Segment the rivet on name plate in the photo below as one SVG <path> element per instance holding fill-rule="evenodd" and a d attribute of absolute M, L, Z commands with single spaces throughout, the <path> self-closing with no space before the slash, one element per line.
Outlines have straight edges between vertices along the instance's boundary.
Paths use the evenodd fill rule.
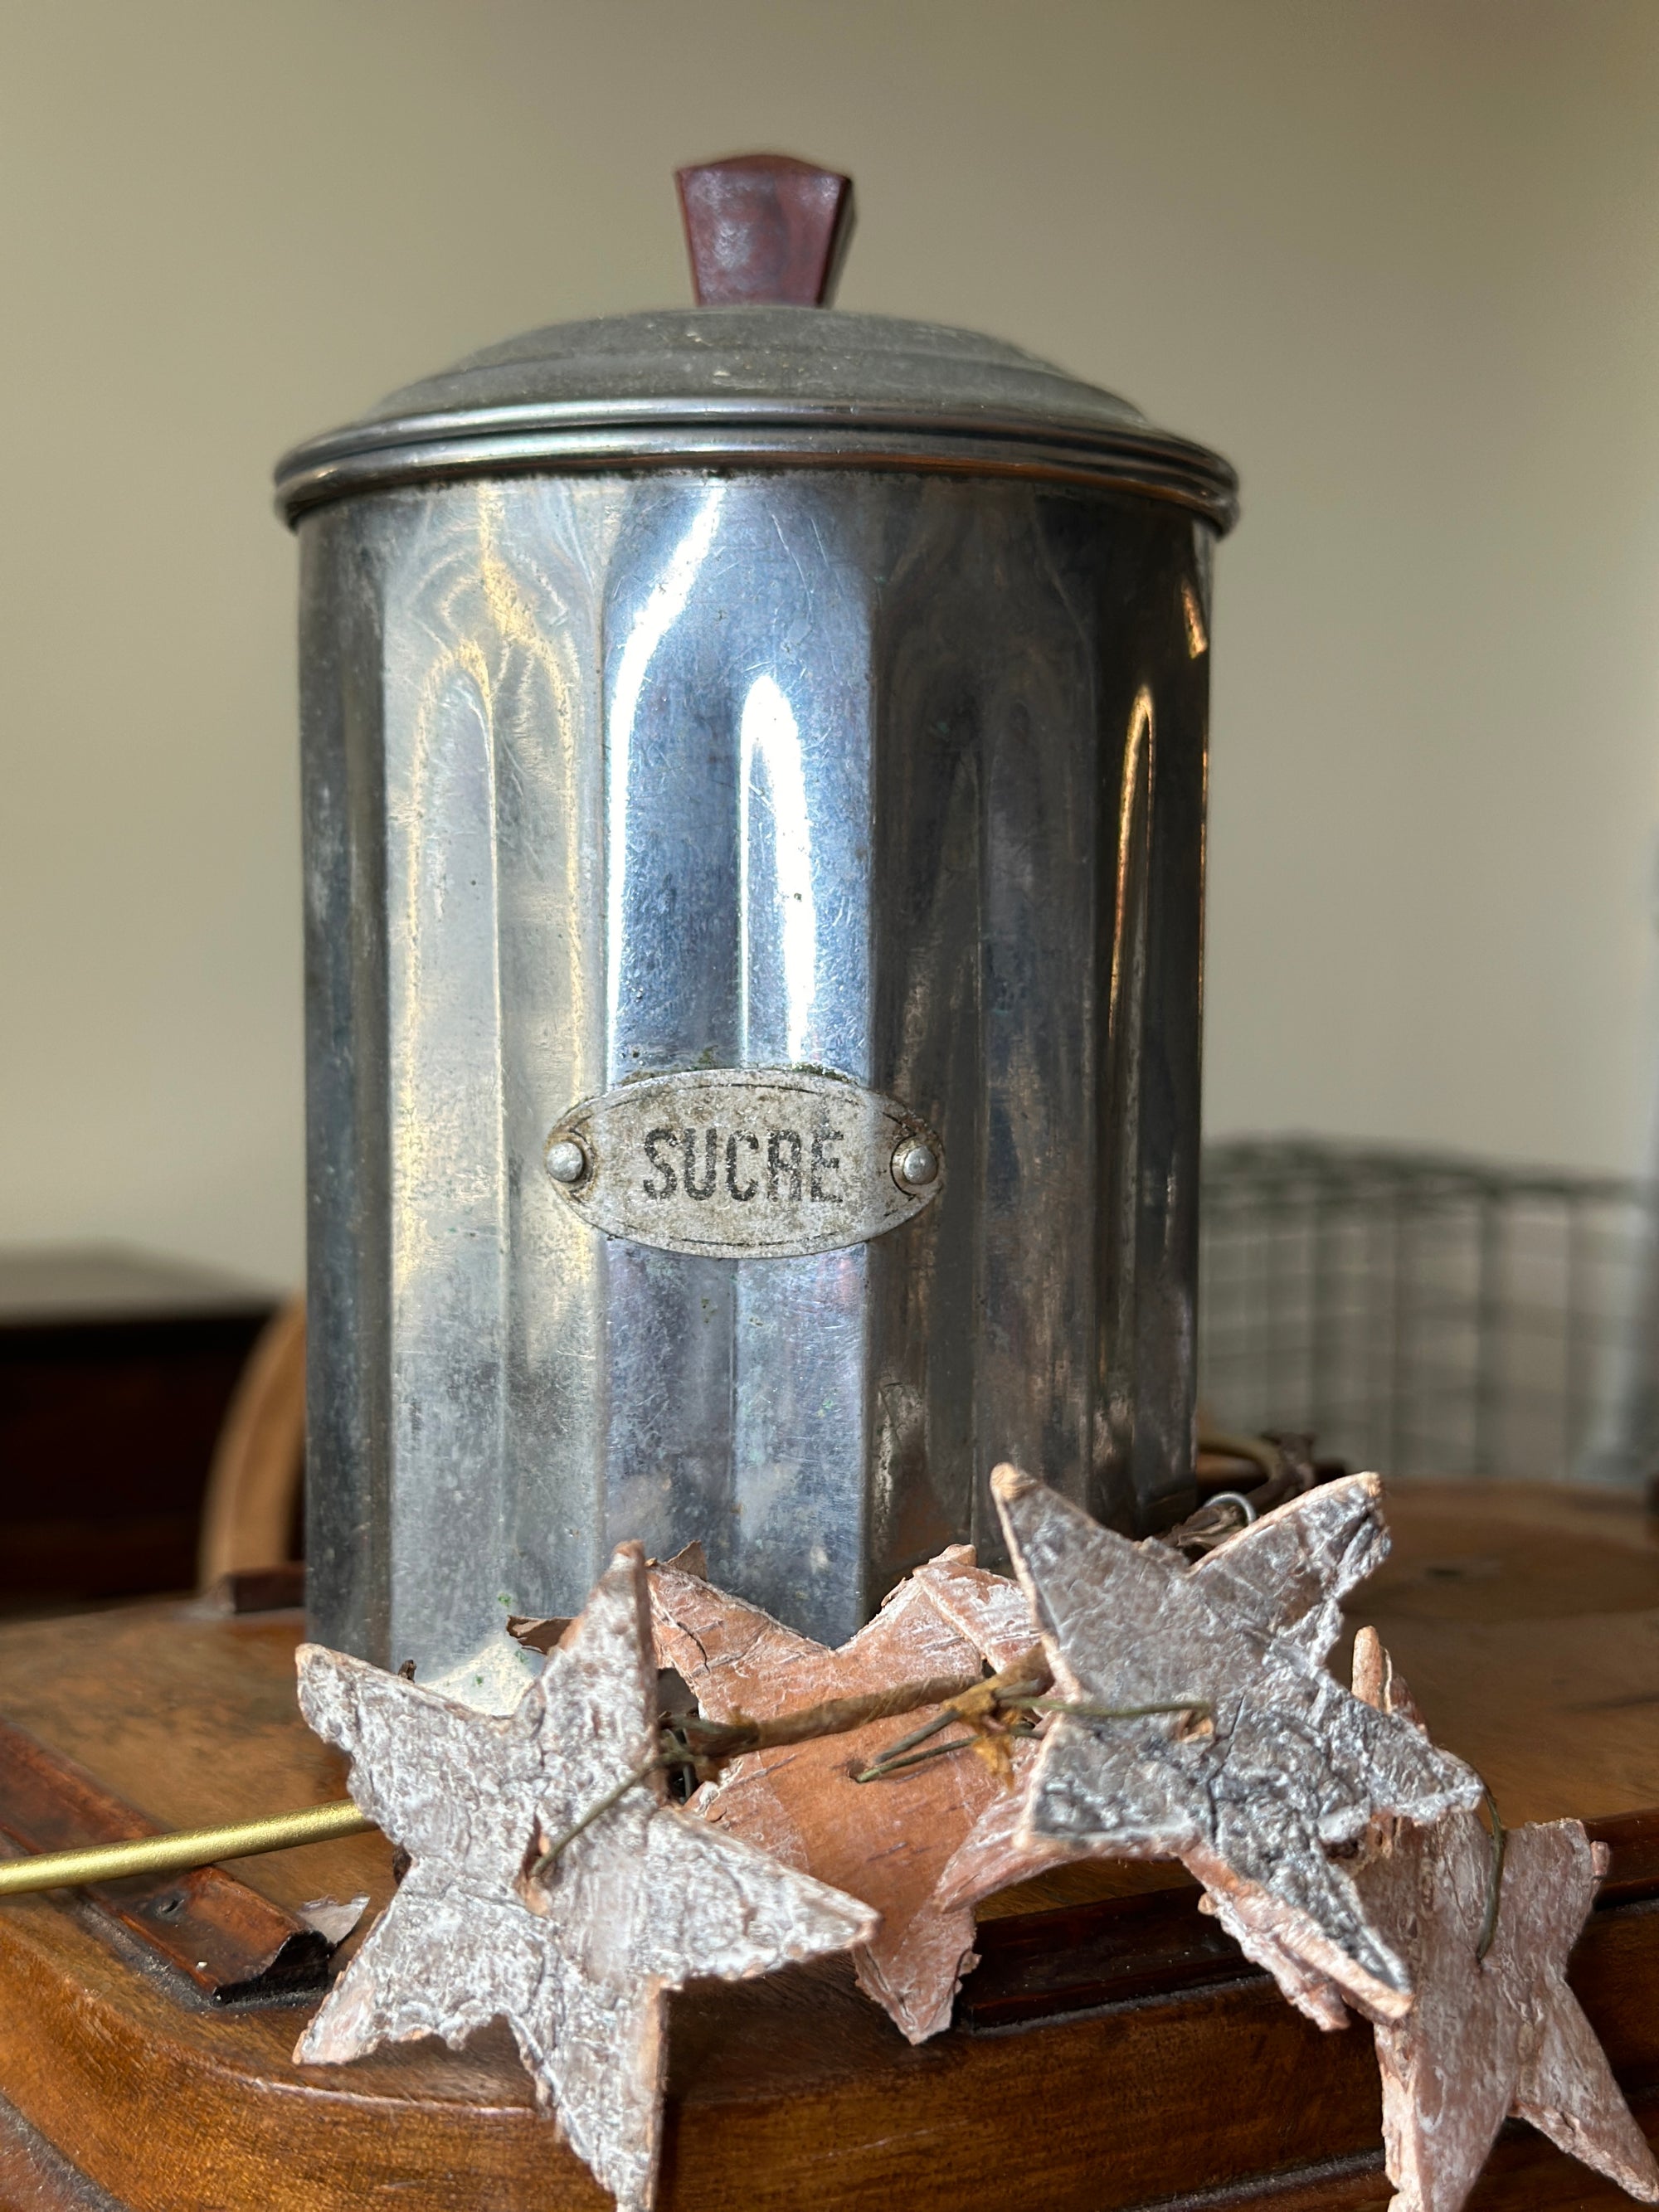
<path fill-rule="evenodd" d="M 589 1164 L 587 1154 L 580 1142 L 571 1136 L 561 1136 L 550 1140 L 544 1155 L 547 1170 L 555 1181 L 569 1188 L 580 1183 L 587 1174 Z"/>
<path fill-rule="evenodd" d="M 893 1170 L 896 1182 L 911 1188 L 924 1188 L 936 1178 L 939 1171 L 938 1159 L 931 1147 L 922 1143 L 910 1142 L 898 1147 L 894 1156 Z"/>

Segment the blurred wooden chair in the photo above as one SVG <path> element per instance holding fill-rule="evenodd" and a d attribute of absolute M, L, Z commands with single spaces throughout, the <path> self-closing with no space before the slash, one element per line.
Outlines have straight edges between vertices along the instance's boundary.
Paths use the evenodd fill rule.
<path fill-rule="evenodd" d="M 198 1560 L 198 1586 L 207 1591 L 231 1576 L 284 1566 L 293 1559 L 295 1526 L 304 1466 L 306 1331 L 304 1299 L 297 1297 L 277 1311 L 254 1345 L 228 1407 L 213 1459 L 204 1501 Z"/>

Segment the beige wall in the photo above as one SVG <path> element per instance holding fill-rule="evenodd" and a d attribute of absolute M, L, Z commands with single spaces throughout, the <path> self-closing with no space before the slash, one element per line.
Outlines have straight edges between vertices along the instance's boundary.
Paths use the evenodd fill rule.
<path fill-rule="evenodd" d="M 863 209 L 843 303 L 988 327 L 1121 390 L 1241 465 L 1247 514 L 1219 561 L 1207 1077 L 1212 1129 L 1300 1126 L 1617 1166 L 1638 1158 L 1652 1038 L 1649 971 L 1659 713 L 1659 6 L 1652 0 L 9 0 L 0 15 L 0 414 L 5 439 L 0 851 L 0 1242 L 116 1235 L 286 1279 L 301 1265 L 300 981 L 290 545 L 267 507 L 267 469 L 281 447 L 477 345 L 540 320 L 682 301 L 686 292 L 668 173 L 678 159 L 775 145 L 855 171 Z"/>

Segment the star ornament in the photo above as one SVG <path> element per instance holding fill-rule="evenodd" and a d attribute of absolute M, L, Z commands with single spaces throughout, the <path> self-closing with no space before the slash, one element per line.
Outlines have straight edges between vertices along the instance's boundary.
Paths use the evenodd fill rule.
<path fill-rule="evenodd" d="M 626 1790 L 538 1874 L 541 1856 L 651 1756 L 657 1741 L 657 1692 L 641 1551 L 621 1546 L 580 1617 L 510 1716 L 493 1717 L 346 1656 L 309 1645 L 298 1653 L 301 1706 L 314 1730 L 349 1754 L 351 1796 L 412 1859 L 398 1892 L 302 2036 L 295 2056 L 304 2063 L 347 2061 L 386 2043 L 436 2034 L 454 2046 L 495 2016 L 507 2020 L 542 2103 L 553 2105 L 562 2135 L 625 2212 L 647 2212 L 658 2169 L 665 2047 L 665 1992 L 696 1977 L 742 1978 L 870 1939 L 876 1919 L 870 1909 L 666 1804 L 659 1773 Z"/>
<path fill-rule="evenodd" d="M 1190 1567 L 1166 1545 L 1134 1542 L 1104 1528 L 1032 1477 L 1004 1465 L 992 1483 L 1018 1572 L 1042 1632 L 1060 1701 L 1105 1708 L 1185 1708 L 1126 1719 L 1060 1713 L 1043 1742 L 1030 1785 L 1023 1833 L 1129 1856 L 1178 1857 L 1205 1886 L 1224 1923 L 1292 2002 L 1325 2028 L 1345 2025 L 1341 1996 L 1384 2020 L 1401 2016 L 1413 2002 L 1409 1971 L 1399 1950 L 1375 1927 L 1333 1848 L 1357 1845 L 1379 1811 L 1429 1821 L 1481 1796 L 1478 1778 L 1403 1722 L 1353 1698 L 1322 1664 L 1340 1627 L 1340 1601 L 1386 1554 L 1376 1476 L 1354 1475 L 1289 1501 Z"/>
<path fill-rule="evenodd" d="M 1390 2212 L 1457 2212 L 1474 2186 L 1503 2121 L 1511 2113 L 1529 2122 L 1561 2148 L 1645 2203 L 1659 2202 L 1659 2165 L 1620 2092 L 1598 2039 L 1564 1978 L 1570 1951 L 1588 1916 L 1607 1854 L 1575 1820 L 1522 1826 L 1507 1832 L 1495 1929 L 1484 1958 L 1479 1954 L 1493 1867 L 1492 1841 L 1474 1812 L 1457 1808 L 1431 1826 L 1389 1822 L 1355 1877 L 1368 1915 L 1406 1960 L 1417 1995 L 1405 2020 L 1376 2023 L 1387 2169 L 1397 2191 Z M 1355 1640 L 1355 1691 L 1379 1709 L 1413 1723 L 1416 1713 L 1371 1629 Z"/>
<path fill-rule="evenodd" d="M 859 1984 L 915 2044 L 948 2027 L 955 1990 L 974 1964 L 974 1899 L 1072 1853 L 1042 1843 L 1014 1845 L 1006 1832 L 1018 1796 L 971 1750 L 934 1759 L 888 1778 L 857 1785 L 851 1778 L 905 1730 L 936 1717 L 938 1707 L 921 1707 L 898 1723 L 888 1719 L 847 1734 L 748 1753 L 693 1799 L 691 1809 L 723 1832 L 741 1837 L 878 1909 L 880 1925 L 853 1953 Z M 672 1563 L 650 1571 L 658 1657 L 681 1674 L 709 1719 L 760 1718 L 908 1681 L 975 1678 L 984 1662 L 999 1669 L 1016 1663 L 1037 1641 L 1028 1604 L 1016 1583 L 976 1568 L 972 1547 L 952 1546 L 900 1583 L 875 1618 L 838 1650 L 823 1646 Z M 1017 1779 L 1029 1770 L 1025 1747 L 1013 1759 Z"/>

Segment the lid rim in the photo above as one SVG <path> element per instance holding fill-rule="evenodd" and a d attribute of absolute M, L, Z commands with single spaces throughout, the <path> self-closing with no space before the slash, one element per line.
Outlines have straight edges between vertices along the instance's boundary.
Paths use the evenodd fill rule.
<path fill-rule="evenodd" d="M 334 441 L 318 441 L 289 456 L 279 474 L 276 505 L 291 526 L 322 506 L 412 485 L 523 474 L 629 474 L 656 469 L 710 470 L 819 468 L 1029 478 L 1092 490 L 1125 492 L 1176 503 L 1195 512 L 1224 534 L 1238 519 L 1237 479 L 1230 465 L 1200 446 L 1166 434 L 1108 439 L 987 437 L 977 427 L 972 434 L 911 434 L 901 440 L 871 432 L 868 425 L 781 426 L 770 438 L 751 419 L 738 436 L 706 426 L 647 441 L 635 426 L 618 426 L 607 435 L 596 428 L 443 437 L 368 448 L 355 441 L 332 453 L 321 451 Z"/>
<path fill-rule="evenodd" d="M 885 402 L 802 399 L 725 394 L 706 398 L 694 395 L 507 403 L 487 407 L 423 410 L 400 416 L 358 422 L 302 441 L 281 457 L 275 470 L 278 479 L 316 454 L 367 452 L 443 435 L 461 438 L 489 436 L 501 430 L 717 422 L 860 425 L 884 428 L 1041 437 L 1064 441 L 1139 441 L 1176 443 L 1202 453 L 1209 449 L 1143 421 L 1106 422 L 1080 411 L 1073 414 L 983 404 L 944 410 Z"/>
<path fill-rule="evenodd" d="M 1197 442 L 1152 428 L 984 408 L 948 414 L 871 404 L 744 400 L 733 398 L 526 403 L 478 410 L 450 410 L 356 426 L 307 441 L 283 456 L 276 471 L 276 505 L 290 524 L 319 504 L 410 483 L 544 469 L 551 472 L 661 466 L 827 465 L 950 470 L 953 473 L 1027 474 L 1140 490 L 1194 507 L 1225 531 L 1237 518 L 1237 478 L 1230 464 Z"/>

